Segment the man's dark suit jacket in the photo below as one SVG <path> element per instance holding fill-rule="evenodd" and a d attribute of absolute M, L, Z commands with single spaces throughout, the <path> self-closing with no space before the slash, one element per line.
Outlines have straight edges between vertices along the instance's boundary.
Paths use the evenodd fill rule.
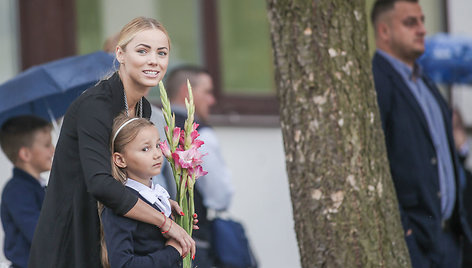
<path fill-rule="evenodd" d="M 416 253 L 411 251 L 413 246 L 421 248 L 424 253 L 431 257 L 438 256 L 442 253 L 440 237 L 443 228 L 450 228 L 457 236 L 465 234 L 469 239 L 471 234 L 463 212 L 462 194 L 459 188 L 458 173 L 459 164 L 453 141 L 450 109 L 433 83 L 423 76 L 424 81 L 436 99 L 442 112 L 443 117 L 436 120 L 444 120 L 449 147 L 453 155 L 452 157 L 455 174 L 457 197 L 453 214 L 447 224 L 442 223 L 441 216 L 440 189 L 436 153 L 424 113 L 401 76 L 381 54 L 375 53 L 373 60 L 373 68 L 374 80 L 385 138 L 391 172 L 398 198 L 403 227 L 406 232 L 410 228 L 413 232 L 412 237 L 406 238 L 411 256 Z"/>

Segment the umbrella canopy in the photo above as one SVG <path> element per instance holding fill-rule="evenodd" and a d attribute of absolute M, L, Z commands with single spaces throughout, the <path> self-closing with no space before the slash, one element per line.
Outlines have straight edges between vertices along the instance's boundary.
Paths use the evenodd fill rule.
<path fill-rule="evenodd" d="M 445 84 L 472 84 L 472 37 L 456 36 L 445 34 L 436 34 L 425 41 L 425 52 L 419 60 L 419 64 L 423 67 L 424 70 L 435 82 Z"/>
<path fill-rule="evenodd" d="M 49 120 L 57 118 L 63 115 L 72 101 L 86 89 L 96 83 L 105 76 L 113 71 L 114 67 L 114 57 L 108 53 L 101 51 L 89 54 L 69 57 L 32 67 L 21 73 L 5 83 L 0 85 L 0 126 L 7 119 L 13 116 L 27 114 L 31 114 L 42 117 Z"/>

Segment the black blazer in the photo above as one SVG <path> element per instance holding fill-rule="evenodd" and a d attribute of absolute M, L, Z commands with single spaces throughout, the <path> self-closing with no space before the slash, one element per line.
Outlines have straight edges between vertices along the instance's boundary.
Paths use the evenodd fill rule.
<path fill-rule="evenodd" d="M 377 52 L 373 59 L 373 72 L 378 101 L 385 138 L 390 168 L 397 194 L 403 227 L 405 231 L 411 228 L 417 244 L 427 252 L 441 252 L 439 235 L 442 229 L 439 180 L 436 153 L 428 128 L 427 122 L 420 106 L 402 78 L 388 61 Z M 451 119 L 451 112 L 447 104 L 434 84 L 427 77 L 422 78 L 436 99 L 441 109 L 450 150 L 453 154 L 452 158 L 454 167 L 456 184 L 456 202 L 453 214 L 450 220 L 451 228 L 458 234 L 464 234 L 471 239 L 471 235 L 463 211 L 462 192 L 459 188 L 458 164 L 459 164 L 453 141 Z"/>
<path fill-rule="evenodd" d="M 40 216 L 33 240 L 30 255 L 29 267 L 47 267 L 90 268 L 101 267 L 100 254 L 100 240 L 99 221 L 97 207 L 97 200 L 121 215 L 129 211 L 137 202 L 137 197 L 111 176 L 111 156 L 109 144 L 113 119 L 125 109 L 123 85 L 116 72 L 112 77 L 87 90 L 72 103 L 65 115 L 56 149 L 48 187 Z M 148 101 L 143 100 L 143 117 L 150 118 L 151 110 Z"/>
<path fill-rule="evenodd" d="M 182 267 L 182 260 L 179 253 L 174 247 L 165 245 L 167 239 L 161 234 L 161 230 L 154 225 L 145 223 L 122 216 L 115 213 L 106 206 L 102 213 L 102 220 L 108 254 L 109 262 L 112 268 L 151 268 L 155 267 L 164 268 L 177 268 Z M 140 196 L 138 192 L 133 189 L 127 187 L 128 190 L 159 211 L 157 207 Z"/>

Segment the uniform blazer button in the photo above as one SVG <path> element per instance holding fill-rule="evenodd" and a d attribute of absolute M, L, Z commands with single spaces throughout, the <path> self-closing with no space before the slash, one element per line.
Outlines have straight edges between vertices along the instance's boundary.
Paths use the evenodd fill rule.
<path fill-rule="evenodd" d="M 431 163 L 432 165 L 436 165 L 437 163 L 437 158 L 436 157 L 432 157 L 431 159 Z"/>

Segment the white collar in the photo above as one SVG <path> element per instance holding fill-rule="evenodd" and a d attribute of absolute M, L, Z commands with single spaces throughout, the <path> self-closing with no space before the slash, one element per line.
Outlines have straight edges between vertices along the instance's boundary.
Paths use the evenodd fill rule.
<path fill-rule="evenodd" d="M 169 200 L 170 196 L 164 188 L 158 184 L 152 184 L 150 188 L 143 184 L 132 179 L 128 178 L 125 184 L 126 186 L 135 190 L 145 199 L 152 204 L 155 204 L 168 218 L 171 213 L 171 208 Z"/>
<path fill-rule="evenodd" d="M 46 187 L 48 183 L 48 180 L 42 177 L 39 177 L 38 181 L 42 187 Z"/>

